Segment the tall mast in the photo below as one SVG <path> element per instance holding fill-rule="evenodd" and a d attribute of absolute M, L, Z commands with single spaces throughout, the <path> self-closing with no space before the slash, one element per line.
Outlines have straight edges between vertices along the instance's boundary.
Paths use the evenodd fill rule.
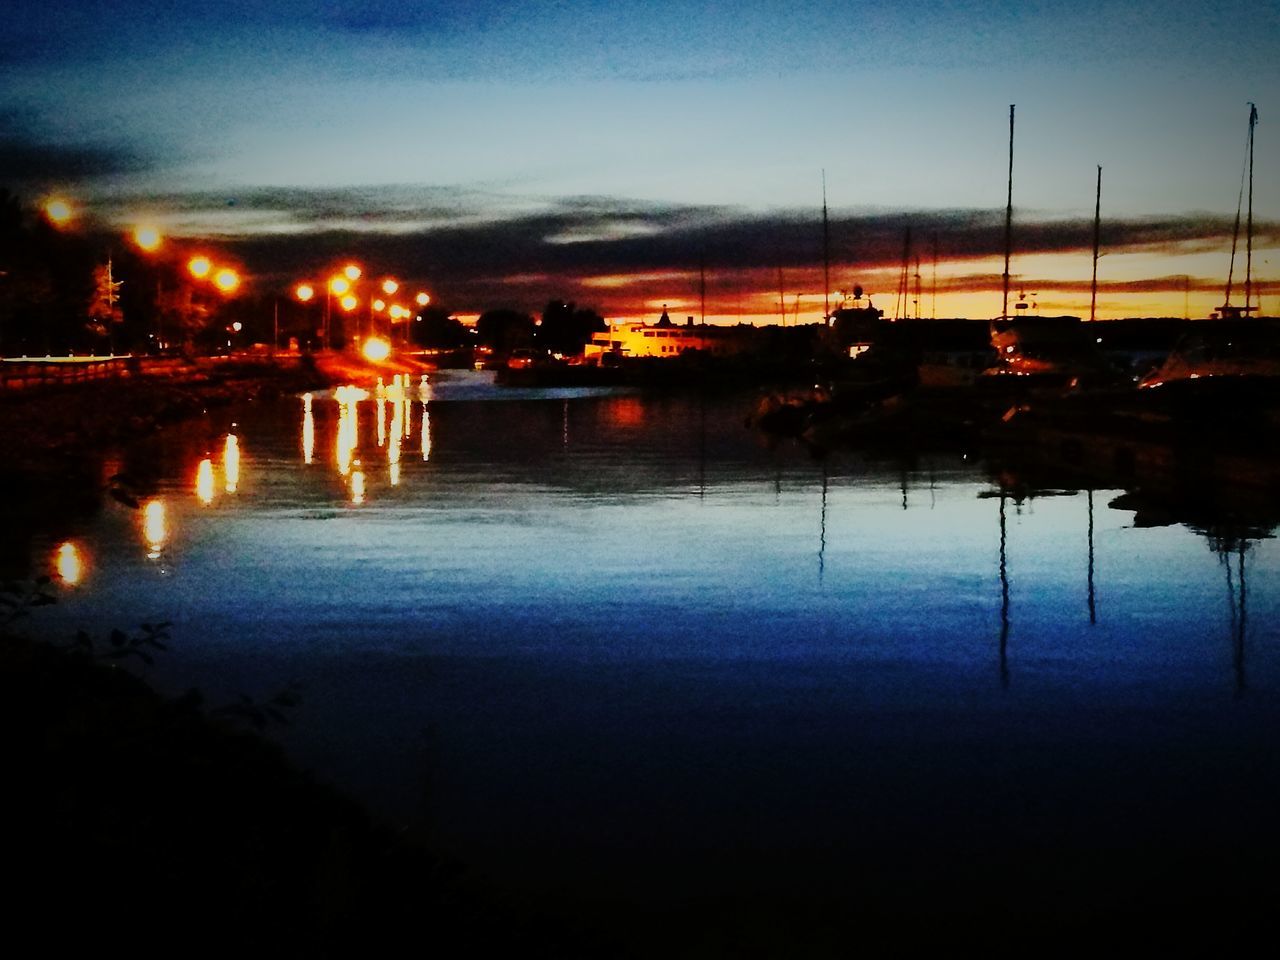
<path fill-rule="evenodd" d="M 1097 171 L 1097 185 L 1095 207 L 1095 217 L 1093 239 L 1093 266 L 1091 292 L 1091 300 L 1090 321 L 1096 320 L 1097 276 L 1097 268 L 1099 256 L 1100 240 L 1100 204 L 1102 173 L 1102 167 L 1098 164 Z"/>
<path fill-rule="evenodd" d="M 915 272 L 914 276 L 915 284 L 915 297 L 914 301 L 915 311 L 915 318 L 919 320 L 921 315 L 922 287 L 922 280 L 920 270 L 920 257 L 918 253 L 915 254 Z"/>
<path fill-rule="evenodd" d="M 1009 271 L 1011 251 L 1012 199 L 1012 185 L 1015 105 L 1011 104 L 1009 110 L 1009 156 L 1008 195 L 1005 230 L 1005 255 L 1004 259 L 1002 319 L 1007 319 L 1008 315 L 1007 311 L 1010 282 L 1010 275 Z"/>
<path fill-rule="evenodd" d="M 782 327 L 786 327 L 786 315 L 783 270 L 779 265 L 778 270 L 779 299 L 781 322 Z"/>
<path fill-rule="evenodd" d="M 1258 118 L 1255 104 L 1250 102 L 1250 110 L 1248 134 L 1248 209 L 1246 235 L 1246 256 L 1245 307 L 1246 316 L 1251 307 L 1251 268 L 1252 246 L 1252 204 L 1253 182 L 1254 129 Z"/>
<path fill-rule="evenodd" d="M 911 228 L 909 224 L 905 230 L 897 299 L 895 303 L 894 320 L 909 318 L 910 278 L 911 238 Z"/>
<path fill-rule="evenodd" d="M 829 273 L 829 234 L 828 213 L 825 178 L 825 169 L 822 169 L 823 220 L 824 294 L 824 320 L 830 321 L 829 297 L 830 288 Z"/>
<path fill-rule="evenodd" d="M 705 326 L 706 320 L 706 255 L 704 246 L 700 259 L 700 292 L 701 314 L 701 323 Z"/>
<path fill-rule="evenodd" d="M 936 319 L 937 272 L 938 260 L 938 235 L 936 230 L 932 235 L 932 252 L 933 256 L 932 271 L 931 318 Z"/>

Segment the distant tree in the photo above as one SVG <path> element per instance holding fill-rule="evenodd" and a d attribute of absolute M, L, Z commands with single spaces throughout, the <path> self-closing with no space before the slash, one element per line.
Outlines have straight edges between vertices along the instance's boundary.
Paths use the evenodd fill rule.
<path fill-rule="evenodd" d="M 455 349 L 471 345 L 471 334 L 463 323 L 450 315 L 446 308 L 432 305 L 426 308 L 418 315 L 419 319 L 414 321 L 411 329 L 414 342 L 422 347 L 432 349 Z"/>
<path fill-rule="evenodd" d="M 492 348 L 495 353 L 504 354 L 520 347 L 527 347 L 533 343 L 535 326 L 533 318 L 527 314 L 508 309 L 497 309 L 484 312 L 478 319 L 476 326 L 476 336 L 480 345 Z"/>
<path fill-rule="evenodd" d="M 16 195 L 0 187 L 0 352 L 13 355 L 50 352 L 61 353 L 86 343 L 85 308 L 92 291 L 92 261 L 89 242 L 80 234 L 55 230 L 38 211 L 24 206 Z"/>
<path fill-rule="evenodd" d="M 96 337 L 106 338 L 112 335 L 124 317 L 120 302 L 120 292 L 123 282 L 117 279 L 109 261 L 95 267 L 93 273 L 93 289 L 87 308 L 87 330 Z"/>
<path fill-rule="evenodd" d="M 607 331 L 607 326 L 603 318 L 590 308 L 576 308 L 573 302 L 553 300 L 549 302 L 543 310 L 541 323 L 536 333 L 537 344 L 551 352 L 565 355 L 580 354 L 593 333 Z"/>

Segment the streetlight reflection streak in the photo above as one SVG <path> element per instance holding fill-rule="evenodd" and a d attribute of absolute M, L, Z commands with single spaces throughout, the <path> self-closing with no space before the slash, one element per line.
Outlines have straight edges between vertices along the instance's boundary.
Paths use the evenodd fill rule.
<path fill-rule="evenodd" d="M 68 541 L 60 545 L 56 554 L 55 565 L 58 576 L 66 583 L 70 585 L 76 585 L 82 580 L 84 571 L 84 564 L 79 548 L 72 542 Z"/>
<path fill-rule="evenodd" d="M 196 491 L 198 498 L 206 505 L 210 505 L 214 497 L 215 485 L 213 467 L 211 459 L 206 457 L 199 464 L 196 477 Z"/>
<path fill-rule="evenodd" d="M 225 489 L 227 493 L 235 493 L 238 486 L 240 474 L 240 454 L 238 440 L 234 433 L 229 433 L 226 438 L 224 449 L 223 464 L 225 479 Z"/>
<path fill-rule="evenodd" d="M 167 539 L 167 530 L 165 504 L 159 499 L 153 499 L 145 504 L 143 511 L 143 532 L 148 548 L 147 558 L 154 560 L 159 559 L 162 554 L 162 549 Z"/>

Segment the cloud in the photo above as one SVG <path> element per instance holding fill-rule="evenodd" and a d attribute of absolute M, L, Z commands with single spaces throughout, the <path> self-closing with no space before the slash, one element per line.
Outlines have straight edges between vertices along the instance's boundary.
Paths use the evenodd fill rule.
<path fill-rule="evenodd" d="M 60 143 L 43 140 L 24 129 L 20 117 L 13 113 L 0 114 L 0 174 L 12 185 L 39 184 L 72 181 L 78 182 L 146 171 L 155 168 L 156 162 L 135 149 L 105 142 L 75 143 Z"/>
<path fill-rule="evenodd" d="M 142 204 L 164 214 L 152 217 L 167 232 L 220 243 L 255 274 L 264 287 L 283 289 L 295 279 L 318 279 L 343 260 L 356 258 L 372 272 L 384 272 L 427 286 L 438 301 L 466 313 L 503 305 L 533 311 L 552 298 L 574 299 L 614 316 L 651 312 L 664 302 L 681 303 L 680 312 L 699 314 L 704 284 L 710 313 L 721 316 L 776 311 L 779 287 L 818 310 L 823 302 L 823 234 L 820 210 L 784 209 L 763 212 L 728 206 L 664 204 L 589 195 L 553 199 L 441 186 L 404 185 L 331 189 L 262 188 L 103 198 L 97 213 L 108 221 L 107 203 L 119 211 L 113 220 L 122 227 Z M 919 258 L 927 274 L 935 246 L 945 274 L 939 278 L 939 293 L 973 293 L 1000 289 L 997 263 L 1004 250 L 1003 210 L 836 210 L 829 217 L 831 287 L 862 285 L 882 300 L 898 289 L 908 227 L 911 233 L 910 261 Z M 1103 221 L 1102 244 L 1107 254 L 1221 251 L 1232 236 L 1232 218 L 1195 214 Z M 1063 219 L 1017 211 L 1013 230 L 1014 255 L 1024 264 L 1017 282 L 1028 289 L 1074 293 L 1088 290 L 1087 272 L 1066 281 L 1031 274 L 1042 268 L 1029 256 L 1061 254 L 1087 258 L 1092 246 L 1092 219 Z M 1180 275 L 1118 281 L 1104 278 L 1099 288 L 1112 294 L 1184 291 L 1187 282 Z M 1280 222 L 1255 222 L 1255 248 L 1280 246 Z M 1216 279 L 1192 282 L 1192 289 L 1217 289 Z"/>

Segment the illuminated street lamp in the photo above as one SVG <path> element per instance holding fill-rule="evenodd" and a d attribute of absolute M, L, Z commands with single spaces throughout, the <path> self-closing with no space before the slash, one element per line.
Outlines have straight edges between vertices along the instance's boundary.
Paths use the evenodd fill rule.
<path fill-rule="evenodd" d="M 162 241 L 161 234 L 156 227 L 148 225 L 140 225 L 133 231 L 133 238 L 136 245 L 145 252 L 153 252 L 158 249 Z"/>
<path fill-rule="evenodd" d="M 358 300 L 354 295 L 348 294 L 341 298 L 339 302 L 344 311 L 350 312 L 352 310 L 358 305 Z"/>
<path fill-rule="evenodd" d="M 349 293 L 351 286 L 347 278 L 340 276 L 333 276 L 329 282 L 329 292 L 333 295 L 338 296 L 342 296 Z"/>
<path fill-rule="evenodd" d="M 346 279 L 353 282 L 359 279 L 362 273 L 361 269 L 357 266 L 353 264 L 349 264 L 343 268 L 343 273 Z"/>
<path fill-rule="evenodd" d="M 397 292 L 399 288 L 398 282 L 391 278 L 387 278 L 382 283 L 381 287 L 384 293 L 390 296 Z"/>
<path fill-rule="evenodd" d="M 304 307 L 312 301 L 315 295 L 315 288 L 309 282 L 301 282 L 294 288 L 294 296 Z M 308 311 L 304 310 L 303 315 L 307 332 L 305 340 L 308 345 L 303 348 L 309 351 L 309 345 L 311 338 L 312 332 Z M 277 302 L 275 338 L 278 342 L 278 304 Z"/>
<path fill-rule="evenodd" d="M 218 270 L 214 277 L 214 283 L 217 288 L 225 294 L 230 294 L 235 292 L 238 288 L 241 282 L 237 272 L 229 268 L 223 268 Z"/>
<path fill-rule="evenodd" d="M 74 217 L 74 211 L 68 202 L 63 199 L 54 197 L 47 200 L 44 206 L 44 212 L 46 217 L 54 226 L 61 227 L 68 225 Z"/>
<path fill-rule="evenodd" d="M 158 228 L 150 225 L 137 225 L 133 231 L 132 238 L 135 245 L 143 252 L 149 254 L 155 253 L 161 247 L 162 237 Z M 163 334 L 162 273 L 157 270 L 155 280 L 155 294 L 154 317 L 155 329 L 153 335 L 156 349 L 162 349 L 164 341 Z"/>
<path fill-rule="evenodd" d="M 430 303 L 430 296 L 424 292 L 418 292 L 415 298 L 415 302 L 420 306 L 424 307 Z"/>
<path fill-rule="evenodd" d="M 192 258 L 188 261 L 187 268 L 191 276 L 197 279 L 203 279 L 209 276 L 212 269 L 212 263 L 207 257 L 201 256 L 197 256 Z"/>

